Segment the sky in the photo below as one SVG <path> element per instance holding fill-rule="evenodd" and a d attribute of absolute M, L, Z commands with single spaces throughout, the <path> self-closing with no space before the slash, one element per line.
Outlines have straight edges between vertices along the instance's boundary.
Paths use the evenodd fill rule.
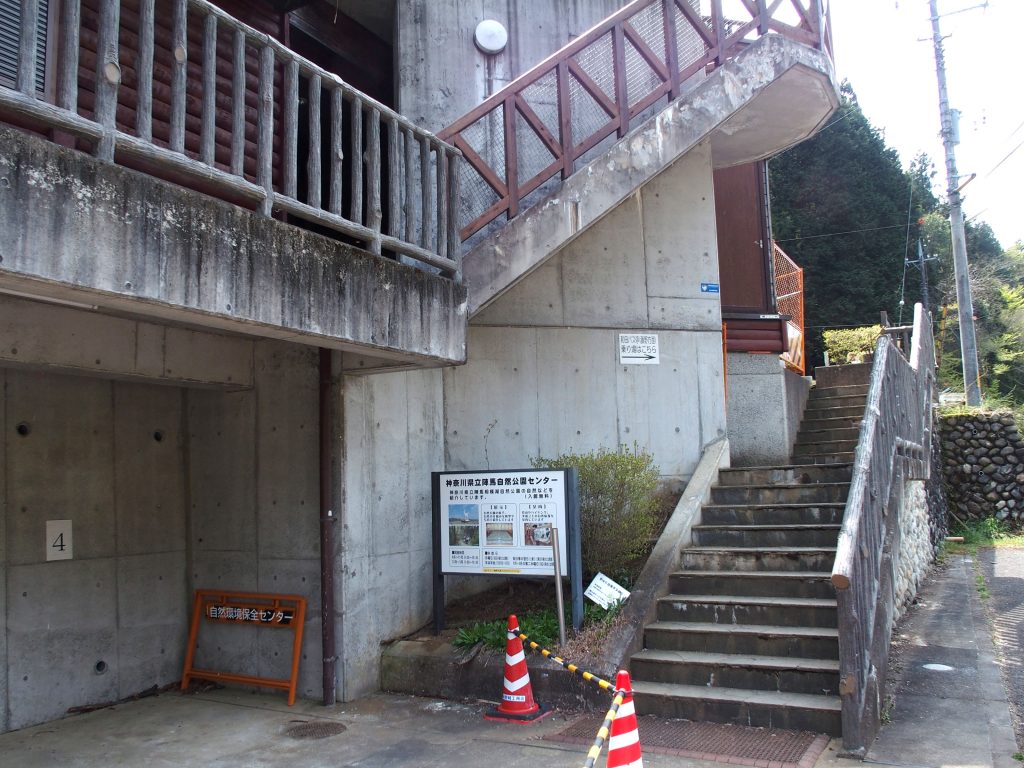
<path fill-rule="evenodd" d="M 960 143 L 956 148 L 957 168 L 962 179 L 975 172 L 978 176 L 962 189 L 964 217 L 988 223 L 1005 249 L 1024 237 L 1024 41 L 1024 0 L 989 0 L 985 8 L 965 10 L 983 4 L 983 0 L 938 0 L 941 31 L 944 37 L 948 92 L 951 107 L 960 110 Z M 928 154 L 936 169 L 935 192 L 942 197 L 946 189 L 945 156 L 941 140 L 937 80 L 928 0 L 831 0 L 835 63 L 838 80 L 848 79 L 866 116 L 883 134 L 887 145 L 898 151 L 905 169 L 920 151 Z"/>

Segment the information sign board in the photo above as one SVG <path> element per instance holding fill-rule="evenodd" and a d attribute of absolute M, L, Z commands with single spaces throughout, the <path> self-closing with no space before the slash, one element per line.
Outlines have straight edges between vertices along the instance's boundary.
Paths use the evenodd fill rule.
<path fill-rule="evenodd" d="M 660 364 L 659 338 L 657 334 L 643 333 L 619 333 L 618 338 L 618 345 L 619 363 L 623 365 L 630 364 L 641 364 L 656 365 Z"/>
<path fill-rule="evenodd" d="M 434 560 L 434 589 L 435 631 L 443 628 L 445 574 L 531 576 L 555 576 L 555 554 L 553 543 L 557 540 L 561 576 L 570 576 L 573 623 L 578 629 L 582 621 L 583 601 L 582 568 L 580 546 L 577 477 L 575 468 L 560 469 L 488 470 L 432 473 Z"/>

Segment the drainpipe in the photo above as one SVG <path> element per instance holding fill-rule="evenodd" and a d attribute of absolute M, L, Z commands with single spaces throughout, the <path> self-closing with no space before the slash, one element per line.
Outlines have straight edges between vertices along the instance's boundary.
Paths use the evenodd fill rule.
<path fill-rule="evenodd" d="M 333 492 L 332 463 L 333 412 L 332 403 L 332 353 L 330 349 L 319 348 L 319 487 L 320 543 L 321 569 L 321 616 L 323 671 L 323 706 L 333 706 L 336 702 L 336 660 L 334 618 L 334 555 L 333 526 L 335 519 L 331 508 Z"/>

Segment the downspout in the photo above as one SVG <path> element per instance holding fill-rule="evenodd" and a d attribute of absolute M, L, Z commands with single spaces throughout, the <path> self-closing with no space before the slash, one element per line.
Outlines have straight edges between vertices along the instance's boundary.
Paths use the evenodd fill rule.
<path fill-rule="evenodd" d="M 321 613 L 323 676 L 323 706 L 333 706 L 336 702 L 336 660 L 334 618 L 334 557 L 333 524 L 335 520 L 331 506 L 333 493 L 332 454 L 333 418 L 332 395 L 332 353 L 330 349 L 319 348 L 319 492 L 321 583 Z"/>

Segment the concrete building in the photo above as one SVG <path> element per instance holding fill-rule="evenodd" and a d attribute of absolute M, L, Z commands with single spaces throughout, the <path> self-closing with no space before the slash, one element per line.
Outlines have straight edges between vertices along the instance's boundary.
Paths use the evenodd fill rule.
<path fill-rule="evenodd" d="M 740 459 L 785 458 L 799 414 L 801 384 L 777 356 L 785 347 L 772 280 L 764 200 L 724 214 L 716 170 L 755 164 L 817 131 L 838 103 L 821 3 L 811 0 L 793 18 L 752 17 L 742 4 L 638 0 L 621 11 L 622 2 L 403 0 L 276 1 L 22 0 L 19 14 L 1 15 L 0 90 L 0 467 L 0 731 L 58 718 L 72 707 L 120 699 L 180 679 L 195 588 L 299 594 L 309 601 L 299 671 L 299 696 L 347 699 L 377 689 L 380 646 L 430 621 L 431 470 L 523 466 L 536 456 L 637 443 L 652 450 L 667 483 L 685 482 L 707 444 L 728 434 Z M 199 635 L 196 665 L 263 677 L 286 676 L 291 632 L 206 622 Z M 619 333 L 657 334 L 659 365 L 621 365 L 617 354 Z M 763 232 L 753 253 L 723 261 L 723 218 Z M 553 68 L 516 92 L 501 89 L 568 44 Z M 723 316 L 753 314 L 747 335 L 723 340 Z M 508 43 L 494 29 L 473 41 L 484 19 L 501 22 Z M 504 125 L 487 104 L 510 109 Z"/>

